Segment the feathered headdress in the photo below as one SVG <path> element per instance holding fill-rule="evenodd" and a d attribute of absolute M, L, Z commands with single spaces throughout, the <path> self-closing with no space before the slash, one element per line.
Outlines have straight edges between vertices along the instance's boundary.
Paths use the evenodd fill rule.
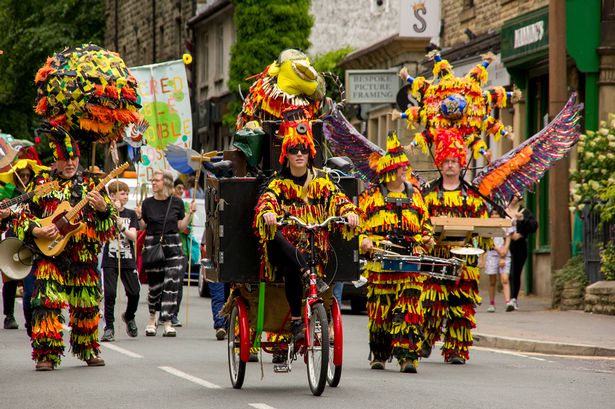
<path fill-rule="evenodd" d="M 395 181 L 396 177 L 396 170 L 401 167 L 406 166 L 410 167 L 410 162 L 395 132 L 390 132 L 387 139 L 387 147 L 386 154 L 379 159 L 377 163 L 377 171 L 380 181 L 384 183 Z"/>
<path fill-rule="evenodd" d="M 286 159 L 288 153 L 288 149 L 298 145 L 302 145 L 309 149 L 309 156 L 312 160 L 316 154 L 315 146 L 313 141 L 312 128 L 311 124 L 305 116 L 299 115 L 299 117 L 293 116 L 297 112 L 293 112 L 284 114 L 285 119 L 281 122 L 278 133 L 283 139 L 279 161 L 282 166 Z"/>
<path fill-rule="evenodd" d="M 49 145 L 52 150 L 54 158 L 57 160 L 66 160 L 70 158 L 79 157 L 80 155 L 80 150 L 77 142 L 62 126 L 45 121 L 37 131 L 37 135 L 43 133 L 47 135 L 49 139 Z"/>
<path fill-rule="evenodd" d="M 454 128 L 448 129 L 436 129 L 434 132 L 434 140 L 435 148 L 434 163 L 439 168 L 446 159 L 450 157 L 456 158 L 462 167 L 466 165 L 466 150 L 464 144 L 463 138 L 459 132 Z"/>

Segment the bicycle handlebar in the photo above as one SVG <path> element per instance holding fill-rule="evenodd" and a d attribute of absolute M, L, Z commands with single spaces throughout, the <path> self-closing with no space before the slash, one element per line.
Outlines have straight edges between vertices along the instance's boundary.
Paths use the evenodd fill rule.
<path fill-rule="evenodd" d="M 325 219 L 322 223 L 310 224 L 306 223 L 300 219 L 292 215 L 288 215 L 281 218 L 276 224 L 279 226 L 289 225 L 289 221 L 294 221 L 298 225 L 303 228 L 307 230 L 312 230 L 318 228 L 322 228 L 326 226 L 331 222 L 341 224 L 348 224 L 347 218 L 343 216 L 332 216 Z"/>

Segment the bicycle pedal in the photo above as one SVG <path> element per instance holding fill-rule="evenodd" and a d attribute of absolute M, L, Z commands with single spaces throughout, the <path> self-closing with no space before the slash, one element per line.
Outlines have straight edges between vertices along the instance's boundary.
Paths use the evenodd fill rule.
<path fill-rule="evenodd" d="M 291 371 L 291 366 L 286 363 L 283 363 L 279 364 L 274 364 L 273 367 L 274 373 L 287 373 Z"/>

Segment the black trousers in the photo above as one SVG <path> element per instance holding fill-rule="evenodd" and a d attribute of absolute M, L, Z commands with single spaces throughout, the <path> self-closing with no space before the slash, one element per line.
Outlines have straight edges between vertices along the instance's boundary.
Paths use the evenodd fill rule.
<path fill-rule="evenodd" d="M 16 292 L 19 281 L 17 280 L 9 280 L 3 283 L 2 291 L 3 303 L 3 312 L 6 317 L 14 316 L 14 307 L 16 296 Z"/>
<path fill-rule="evenodd" d="M 303 292 L 302 270 L 308 267 L 306 262 L 301 252 L 296 249 L 278 230 L 275 234 L 274 239 L 267 243 L 267 248 L 269 260 L 272 265 L 276 267 L 278 273 L 284 277 L 285 287 L 285 294 L 290 307 L 291 315 L 297 317 L 301 316 L 301 312 Z"/>
<path fill-rule="evenodd" d="M 510 287 L 510 297 L 517 299 L 520 289 L 521 277 L 524 265 L 526 261 L 528 254 L 527 242 L 524 238 L 516 241 L 511 241 L 510 249 L 511 255 Z"/>
<path fill-rule="evenodd" d="M 116 267 L 103 267 L 104 281 L 104 310 L 105 328 L 114 328 L 114 311 L 117 295 L 118 272 L 126 293 L 127 298 L 127 302 L 125 314 L 126 320 L 134 319 L 138 307 L 140 292 L 140 285 L 138 277 L 138 273 L 136 269 L 121 269 L 121 273 Z"/>

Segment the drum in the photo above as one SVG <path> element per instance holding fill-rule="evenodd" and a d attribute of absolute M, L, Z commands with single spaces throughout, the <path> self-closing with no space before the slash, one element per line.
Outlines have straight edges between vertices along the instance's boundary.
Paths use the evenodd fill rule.
<path fill-rule="evenodd" d="M 376 254 L 375 261 L 379 263 L 383 272 L 413 272 L 443 279 L 457 280 L 460 278 L 462 261 L 455 258 L 448 259 L 424 255 L 417 256 L 385 254 Z"/>

